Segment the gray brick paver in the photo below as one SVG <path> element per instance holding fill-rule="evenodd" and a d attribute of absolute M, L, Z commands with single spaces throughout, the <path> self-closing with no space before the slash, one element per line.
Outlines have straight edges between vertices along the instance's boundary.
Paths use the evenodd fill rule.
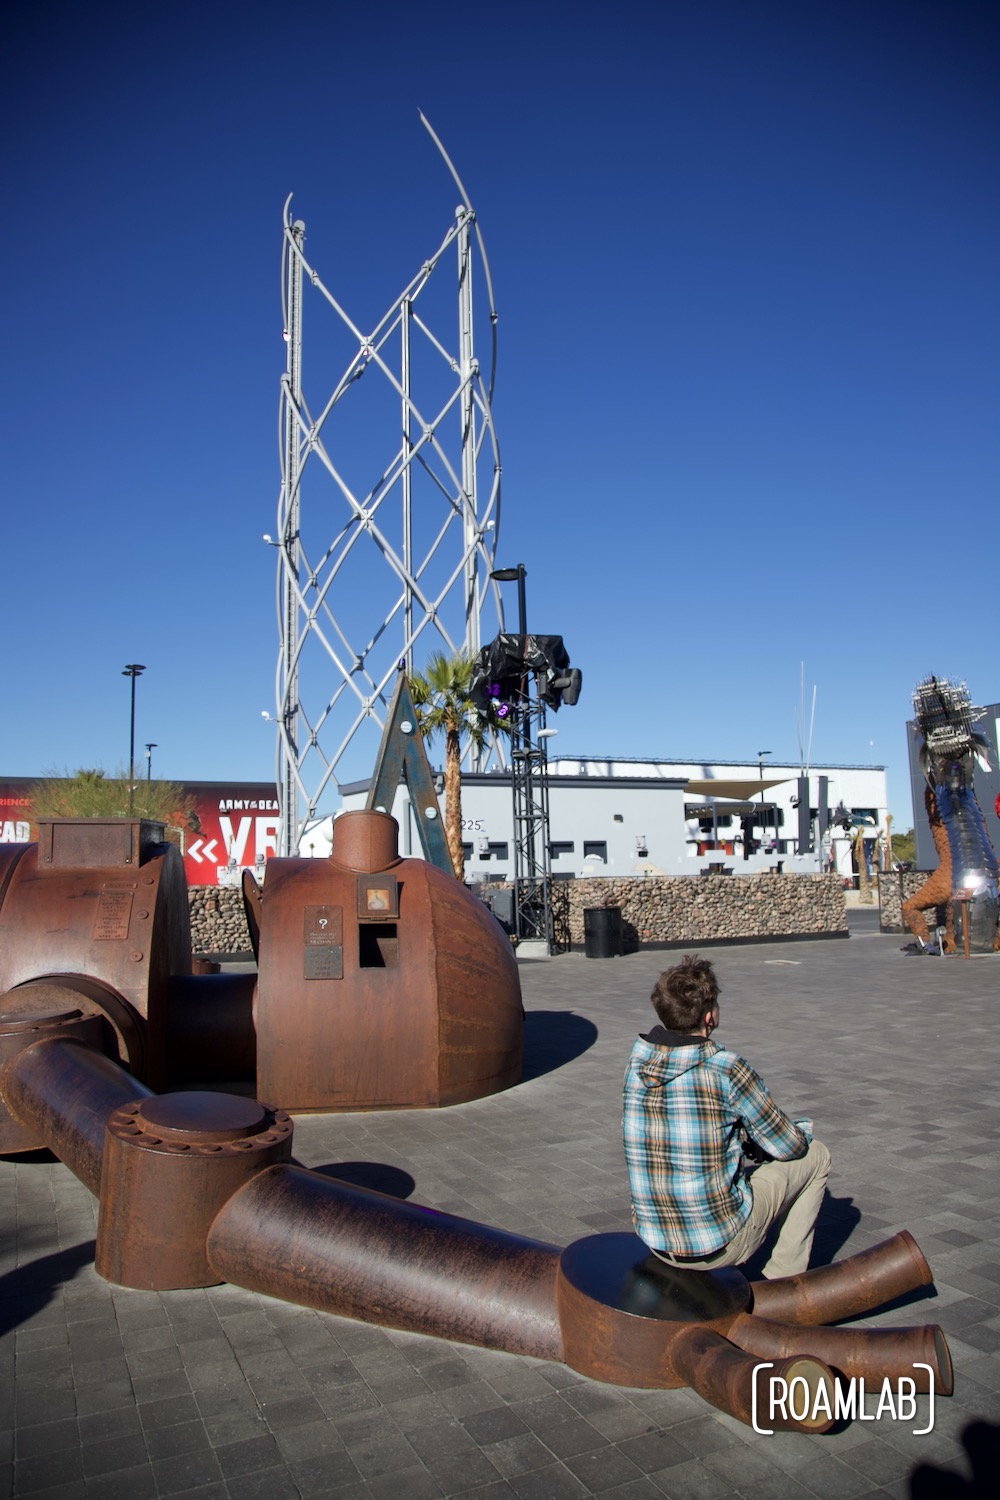
<path fill-rule="evenodd" d="M 11 1426 L 10 1459 L 30 1493 L 130 1500 L 185 1493 L 267 1500 L 316 1496 L 394 1500 L 463 1494 L 533 1500 L 595 1493 L 634 1500 L 660 1494 L 676 1497 L 908 1494 L 908 1475 L 921 1462 L 964 1475 L 962 1436 L 971 1421 L 1000 1422 L 1000 1197 L 997 1166 L 996 994 L 1000 963 L 906 959 L 900 940 L 869 933 L 847 942 L 712 949 L 723 985 L 723 1038 L 757 1063 L 783 1107 L 812 1116 L 835 1161 L 817 1242 L 841 1256 L 909 1227 L 931 1260 L 937 1292 L 866 1320 L 876 1327 L 939 1321 L 947 1330 L 956 1362 L 956 1394 L 940 1404 L 938 1429 L 925 1439 L 887 1423 L 856 1425 L 840 1435 L 758 1437 L 687 1390 L 629 1391 L 594 1384 L 559 1365 L 348 1323 L 232 1287 L 157 1294 L 108 1287 L 93 1271 L 94 1202 L 60 1163 L 0 1160 L 0 1212 L 25 1235 L 23 1246 L 2 1261 L 0 1423 Z M 530 1080 L 507 1093 L 442 1111 L 304 1117 L 296 1120 L 296 1155 L 307 1165 L 353 1163 L 426 1203 L 557 1244 L 582 1234 L 631 1227 L 619 1132 L 621 1076 L 632 1037 L 653 1021 L 646 996 L 670 953 L 645 953 L 603 962 L 572 955 L 520 967 L 528 1016 L 544 1011 L 547 1055 L 585 1026 L 589 1045 L 555 1069 L 528 1058 Z M 797 959 L 794 967 L 767 963 L 775 955 Z"/>

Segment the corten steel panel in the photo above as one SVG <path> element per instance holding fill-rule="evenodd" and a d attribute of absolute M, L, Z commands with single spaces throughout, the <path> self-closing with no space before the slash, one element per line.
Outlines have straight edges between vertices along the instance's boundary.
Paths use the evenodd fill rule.
<path fill-rule="evenodd" d="M 517 967 L 510 941 L 487 907 L 450 876 L 426 864 L 428 913 L 432 928 L 439 1015 L 439 1103 L 447 1106 L 508 1088 L 520 1080 L 522 1065 L 523 1013 Z"/>
<path fill-rule="evenodd" d="M 190 974 L 190 929 L 186 888 L 179 851 L 170 844 L 153 844 L 141 837 L 146 827 L 137 820 L 116 820 L 113 825 L 99 825 L 96 833 L 79 834 L 80 825 L 70 820 L 69 845 L 60 851 L 60 826 L 51 824 L 53 859 L 47 864 L 39 845 L 29 845 L 11 872 L 0 910 L 0 993 L 35 979 L 80 975 L 104 985 L 146 1022 L 145 1077 L 158 1087 L 166 1083 L 163 1066 L 167 985 L 171 974 Z M 61 857 L 92 858 L 95 852 L 118 850 L 123 862 L 113 865 L 61 865 Z M 135 864 L 129 851 L 138 849 L 139 863 Z M 76 847 L 82 837 L 85 849 Z"/>
<path fill-rule="evenodd" d="M 258 1096 L 295 1111 L 434 1106 L 476 1098 L 511 1085 L 520 1077 L 523 1016 L 517 970 L 506 937 L 482 904 L 449 876 L 421 860 L 395 858 L 397 824 L 385 814 L 369 811 L 345 814 L 335 823 L 333 856 L 327 860 L 291 859 L 270 862 L 261 905 L 260 970 L 256 1011 Z M 367 922 L 358 916 L 358 878 L 384 871 L 398 883 L 399 915 L 392 923 Z M 372 966 L 380 950 L 386 966 Z"/>

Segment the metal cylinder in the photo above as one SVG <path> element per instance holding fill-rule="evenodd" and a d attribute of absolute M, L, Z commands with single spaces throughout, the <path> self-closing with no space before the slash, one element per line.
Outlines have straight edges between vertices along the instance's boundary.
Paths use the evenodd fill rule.
<path fill-rule="evenodd" d="M 113 1111 L 134 1100 L 151 1097 L 151 1091 L 108 1058 L 77 1041 L 55 1038 L 33 1042 L 6 1065 L 2 1078 L 2 1094 L 14 1117 L 36 1131 L 41 1140 L 78 1176 L 96 1197 L 100 1191 L 105 1122 Z"/>
<path fill-rule="evenodd" d="M 728 1269 L 713 1273 L 673 1269 L 657 1259 L 637 1236 L 626 1233 L 610 1233 L 588 1236 L 570 1244 L 561 1252 L 556 1292 L 565 1363 L 590 1378 L 624 1386 L 643 1388 L 673 1387 L 686 1383 L 673 1364 L 672 1347 L 678 1331 L 692 1323 L 725 1334 L 731 1321 L 747 1308 L 750 1298 L 749 1284 L 738 1270 Z"/>
<path fill-rule="evenodd" d="M 398 824 L 389 814 L 372 810 L 357 810 L 340 814 L 333 823 L 333 840 L 330 858 L 336 863 L 359 873 L 371 873 L 383 870 L 398 860 Z"/>
<path fill-rule="evenodd" d="M 121 1107 L 107 1119 L 95 1264 L 98 1273 L 115 1284 L 154 1290 L 211 1285 L 221 1279 L 208 1263 L 205 1248 L 209 1227 L 222 1205 L 253 1176 L 290 1157 L 293 1125 L 287 1113 L 270 1109 L 254 1100 L 219 1093 L 195 1091 L 148 1098 Z"/>
<path fill-rule="evenodd" d="M 92 1044 L 105 1053 L 135 1077 L 142 1077 L 145 1057 L 145 1020 L 118 994 L 103 982 L 78 974 L 54 973 L 16 985 L 0 996 L 0 1010 L 8 1015 L 54 1013 L 78 1008 L 84 1015 L 99 1014 L 103 1019 L 101 1040 Z"/>
<path fill-rule="evenodd" d="M 933 1277 L 927 1262 L 912 1236 L 905 1229 L 889 1239 L 838 1262 L 790 1277 L 751 1282 L 753 1312 L 773 1321 L 813 1326 L 860 1315 L 920 1286 L 931 1284 Z"/>
<path fill-rule="evenodd" d="M 754 1418 L 755 1397 L 766 1396 L 771 1380 L 782 1380 L 788 1388 L 795 1380 L 803 1385 L 802 1416 L 794 1416 L 789 1409 L 775 1414 L 769 1401 L 758 1414 L 769 1430 L 791 1430 L 814 1433 L 824 1433 L 832 1426 L 835 1395 L 835 1376 L 822 1361 L 808 1357 L 774 1360 L 772 1370 L 758 1372 L 758 1361 L 704 1325 L 693 1324 L 680 1329 L 671 1349 L 671 1359 L 680 1383 L 691 1386 L 707 1401 L 741 1421 L 749 1424 Z"/>
<path fill-rule="evenodd" d="M 585 957 L 590 958 L 607 958 L 622 955 L 622 913 L 618 907 L 592 907 L 583 909 Z"/>
<path fill-rule="evenodd" d="M 911 1377 L 916 1391 L 925 1393 L 931 1389 L 931 1377 L 937 1394 L 950 1395 L 953 1389 L 953 1368 L 946 1338 L 938 1325 L 909 1328 L 856 1328 L 787 1326 L 755 1315 L 744 1315 L 735 1320 L 725 1334 L 729 1340 L 748 1352 L 765 1359 L 809 1355 L 821 1360 L 840 1373 L 874 1382 Z"/>
<path fill-rule="evenodd" d="M 336 1181 L 296 1167 L 282 1165 L 257 1176 L 223 1206 L 209 1232 L 207 1254 L 216 1278 L 313 1308 L 375 1324 L 543 1358 L 561 1358 L 561 1343 L 553 1290 L 559 1251 L 548 1245 Z"/>
<path fill-rule="evenodd" d="M 96 1014 L 84 1015 L 77 1007 L 65 1010 L 36 1014 L 0 1014 L 0 1080 L 5 1065 L 33 1042 L 48 1038 L 71 1039 L 100 1051 L 102 1040 L 102 1018 Z M 11 1112 L 0 1095 L 0 1154 L 15 1154 L 35 1150 L 47 1144 L 35 1126 L 21 1121 Z"/>

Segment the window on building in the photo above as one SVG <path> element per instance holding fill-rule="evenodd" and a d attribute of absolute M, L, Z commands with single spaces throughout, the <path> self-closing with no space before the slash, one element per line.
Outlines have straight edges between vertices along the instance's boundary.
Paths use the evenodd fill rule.
<path fill-rule="evenodd" d="M 555 858 L 566 855 L 572 855 L 575 851 L 575 843 L 572 841 L 550 841 L 549 847 L 550 857 Z"/>
<path fill-rule="evenodd" d="M 491 842 L 487 844 L 486 852 L 481 856 L 485 859 L 507 860 L 509 856 L 507 842 Z"/>
<path fill-rule="evenodd" d="M 473 847 L 472 843 L 463 842 L 461 846 L 463 859 L 466 861 L 470 860 L 473 856 Z"/>
<path fill-rule="evenodd" d="M 583 854 L 584 858 L 593 857 L 607 863 L 607 841 L 589 841 L 585 840 L 583 843 Z"/>

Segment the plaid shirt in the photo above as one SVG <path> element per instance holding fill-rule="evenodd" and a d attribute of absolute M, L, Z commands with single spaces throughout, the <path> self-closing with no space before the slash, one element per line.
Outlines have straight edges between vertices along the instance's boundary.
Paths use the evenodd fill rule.
<path fill-rule="evenodd" d="M 775 1104 L 763 1080 L 743 1058 L 704 1038 L 695 1044 L 659 1045 L 640 1035 L 633 1047 L 624 1082 L 624 1144 L 630 1179 L 633 1219 L 638 1235 L 651 1247 L 676 1255 L 706 1256 L 728 1245 L 750 1214 L 753 1191 L 743 1174 L 741 1138 L 748 1136 L 775 1160 L 792 1160 L 805 1154 L 812 1134 L 808 1121 L 794 1124 Z"/>

